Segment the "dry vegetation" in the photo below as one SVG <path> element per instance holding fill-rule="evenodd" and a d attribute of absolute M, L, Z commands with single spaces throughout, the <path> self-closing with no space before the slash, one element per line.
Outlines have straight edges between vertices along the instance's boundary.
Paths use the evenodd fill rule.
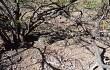
<path fill-rule="evenodd" d="M 91 1 L 83 0 L 0 0 L 0 70 L 110 70 L 110 5 L 109 0 L 89 0 Z"/>

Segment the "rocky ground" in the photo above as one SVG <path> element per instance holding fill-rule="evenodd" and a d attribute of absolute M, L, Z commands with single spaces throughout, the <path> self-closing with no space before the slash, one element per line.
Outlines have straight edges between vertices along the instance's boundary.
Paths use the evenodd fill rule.
<path fill-rule="evenodd" d="M 74 32 L 72 32 L 66 31 L 69 33 L 63 33 L 64 34 L 63 36 L 61 32 L 58 33 L 58 36 L 55 36 L 57 35 L 53 33 L 51 36 L 45 36 L 40 37 L 38 41 L 34 41 L 34 43 L 33 47 L 29 48 L 22 48 L 18 49 L 17 54 L 15 50 L 8 51 L 3 54 L 2 54 L 0 62 L 0 70 L 99 70 L 97 66 L 97 61 L 95 55 L 93 46 L 91 44 L 90 39 L 88 39 L 88 37 L 83 36 L 79 38 L 79 37 L 76 32 L 78 31 L 77 27 L 72 26 L 73 24 L 74 23 L 63 17 L 60 16 L 55 19 L 55 20 L 53 19 L 47 22 L 49 23 L 45 24 L 47 23 L 44 23 L 36 29 L 36 31 L 40 31 L 44 33 L 47 32 L 54 32 L 58 31 L 62 29 L 69 29 Z M 105 56 L 109 57 L 110 55 L 110 49 L 108 48 L 107 48 L 105 54 Z M 83 19 L 87 17 L 84 16 L 89 16 L 94 14 L 94 10 L 93 12 L 89 12 L 90 15 L 86 14 L 84 14 Z M 108 47 L 109 46 L 106 46 L 101 43 L 97 42 L 97 44 L 103 46 L 103 48 Z M 74 14 L 72 15 L 77 16 L 79 16 L 80 15 Z M 66 37 L 64 35 L 66 35 L 68 35 L 68 38 L 64 38 Z M 100 53 L 101 52 L 104 50 L 100 49 Z M 81 29 L 79 26 L 79 30 L 81 31 Z M 75 37 L 70 37 L 72 36 L 77 36 Z M 104 63 L 109 62 L 109 60 Z M 88 20 L 91 20 L 89 17 Z M 92 27 L 88 27 L 88 29 L 90 28 Z"/>

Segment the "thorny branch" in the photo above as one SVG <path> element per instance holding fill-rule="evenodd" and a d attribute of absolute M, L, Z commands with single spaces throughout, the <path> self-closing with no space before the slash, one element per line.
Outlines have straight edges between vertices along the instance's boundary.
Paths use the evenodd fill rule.
<path fill-rule="evenodd" d="M 46 45 L 43 50 L 43 51 L 39 48 L 37 48 L 42 56 L 42 60 L 41 64 L 42 66 L 42 70 L 45 70 L 44 65 L 46 64 L 52 68 L 54 70 L 62 70 L 60 69 L 59 69 L 53 66 L 49 63 L 46 61 L 45 53 L 46 51 Z"/>

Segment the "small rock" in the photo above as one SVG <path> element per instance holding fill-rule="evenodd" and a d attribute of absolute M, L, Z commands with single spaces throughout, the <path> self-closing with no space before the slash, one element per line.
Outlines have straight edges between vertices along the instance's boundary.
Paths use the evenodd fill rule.
<path fill-rule="evenodd" d="M 12 63 L 16 63 L 20 61 L 22 60 L 20 59 L 22 59 L 20 55 L 18 55 L 11 57 L 11 59 Z"/>

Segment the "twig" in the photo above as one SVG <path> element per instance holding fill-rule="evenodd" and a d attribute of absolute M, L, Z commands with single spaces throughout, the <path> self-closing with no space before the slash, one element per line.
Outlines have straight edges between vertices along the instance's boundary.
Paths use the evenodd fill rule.
<path fill-rule="evenodd" d="M 99 51 L 99 47 L 98 49 L 97 45 L 95 41 L 96 36 L 97 37 L 99 29 L 99 24 L 102 19 L 103 19 L 104 15 L 97 21 L 96 20 L 95 26 L 92 32 L 92 45 L 94 46 L 95 54 L 99 67 L 100 70 L 103 70 L 104 69 L 103 64 L 101 60 L 100 52 Z"/>

